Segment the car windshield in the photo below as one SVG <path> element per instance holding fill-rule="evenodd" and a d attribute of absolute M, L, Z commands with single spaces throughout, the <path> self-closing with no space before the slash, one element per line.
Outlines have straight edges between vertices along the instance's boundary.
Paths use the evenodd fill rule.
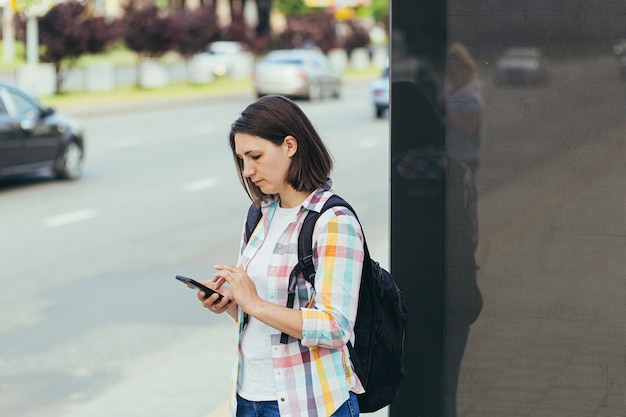
<path fill-rule="evenodd" d="M 212 43 L 209 48 L 209 52 L 215 54 L 233 54 L 238 52 L 242 49 L 239 45 L 231 43 Z"/>
<path fill-rule="evenodd" d="M 303 63 L 303 59 L 297 58 L 283 58 L 279 57 L 271 58 L 273 57 L 268 57 L 267 62 L 296 65 L 300 65 Z"/>

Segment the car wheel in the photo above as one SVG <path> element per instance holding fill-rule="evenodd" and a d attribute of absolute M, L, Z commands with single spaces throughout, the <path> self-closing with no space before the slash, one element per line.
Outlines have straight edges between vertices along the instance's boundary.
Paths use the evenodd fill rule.
<path fill-rule="evenodd" d="M 339 99 L 341 96 L 341 87 L 338 83 L 334 88 L 332 94 L 332 98 L 337 99 Z"/>
<path fill-rule="evenodd" d="M 84 155 L 82 146 L 76 141 L 70 141 L 67 145 L 59 157 L 58 157 L 55 169 L 55 173 L 59 178 L 73 180 L 80 178 L 82 176 L 84 165 Z"/>
<path fill-rule="evenodd" d="M 319 100 L 321 97 L 321 86 L 318 84 L 311 84 L 309 88 L 307 99 L 311 101 Z"/>

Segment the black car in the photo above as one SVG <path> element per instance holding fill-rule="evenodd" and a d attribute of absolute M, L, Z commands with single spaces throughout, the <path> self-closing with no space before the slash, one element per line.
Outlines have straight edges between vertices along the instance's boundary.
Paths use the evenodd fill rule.
<path fill-rule="evenodd" d="M 84 141 L 82 129 L 75 120 L 57 113 L 54 109 L 42 106 L 39 100 L 33 97 L 17 87 L 0 82 L 0 177 L 6 177 L 49 170 L 57 177 L 63 179 L 77 179 L 83 174 L 84 160 Z"/>

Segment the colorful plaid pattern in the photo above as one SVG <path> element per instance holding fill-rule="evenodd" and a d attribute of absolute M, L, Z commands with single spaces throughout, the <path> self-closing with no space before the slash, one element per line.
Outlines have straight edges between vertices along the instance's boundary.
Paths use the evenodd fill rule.
<path fill-rule="evenodd" d="M 288 344 L 280 344 L 280 331 L 270 329 L 277 396 L 281 417 L 328 417 L 348 399 L 350 391 L 361 393 L 363 388 L 351 365 L 346 343 L 353 338 L 352 331 L 355 323 L 363 258 L 363 235 L 359 224 L 353 213 L 342 207 L 333 207 L 320 216 L 313 232 L 313 257 L 316 270 L 315 289 L 300 276 L 298 281 L 294 308 L 300 308 L 303 313 L 303 340 L 298 340 L 290 337 Z M 281 236 L 268 263 L 268 299 L 286 306 L 288 278 L 293 267 L 298 261 L 297 246 L 298 236 L 307 212 L 311 210 L 320 211 L 326 201 L 332 194 L 330 180 L 304 200 L 295 220 Z M 245 269 L 263 242 L 278 201 L 274 200 L 262 205 L 263 216 L 247 245 L 243 238 L 239 262 Z M 241 351 L 240 346 L 231 384 L 231 415 L 236 416 L 236 382 L 241 370 Z M 239 344 L 244 328 L 243 311 L 239 311 Z"/>

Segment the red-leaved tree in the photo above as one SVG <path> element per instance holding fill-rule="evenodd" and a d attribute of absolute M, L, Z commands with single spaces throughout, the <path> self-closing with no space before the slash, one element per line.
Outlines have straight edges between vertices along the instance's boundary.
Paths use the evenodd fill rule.
<path fill-rule="evenodd" d="M 180 9 L 173 13 L 173 17 L 178 21 L 176 25 L 179 29 L 178 35 L 174 41 L 173 47 L 180 55 L 187 59 L 204 50 L 207 44 L 216 39 L 218 35 L 219 30 L 215 8 L 208 6 L 197 8 L 193 10 L 185 9 Z"/>
<path fill-rule="evenodd" d="M 101 52 L 110 44 L 118 39 L 119 33 L 117 29 L 117 22 L 100 17 L 93 16 L 85 4 L 75 0 L 70 0 L 56 5 L 38 20 L 39 43 L 45 47 L 41 57 L 42 61 L 52 63 L 55 69 L 56 77 L 55 90 L 57 94 L 61 92 L 64 79 L 67 73 L 75 64 L 77 59 L 83 55 L 89 53 L 95 54 Z"/>
<path fill-rule="evenodd" d="M 148 4 L 137 8 L 133 0 L 124 7 L 125 11 L 123 30 L 123 39 L 126 46 L 140 56 L 157 58 L 174 49 L 175 44 L 180 28 L 177 20 L 169 13 L 165 10 L 161 10 L 154 4 Z"/>

